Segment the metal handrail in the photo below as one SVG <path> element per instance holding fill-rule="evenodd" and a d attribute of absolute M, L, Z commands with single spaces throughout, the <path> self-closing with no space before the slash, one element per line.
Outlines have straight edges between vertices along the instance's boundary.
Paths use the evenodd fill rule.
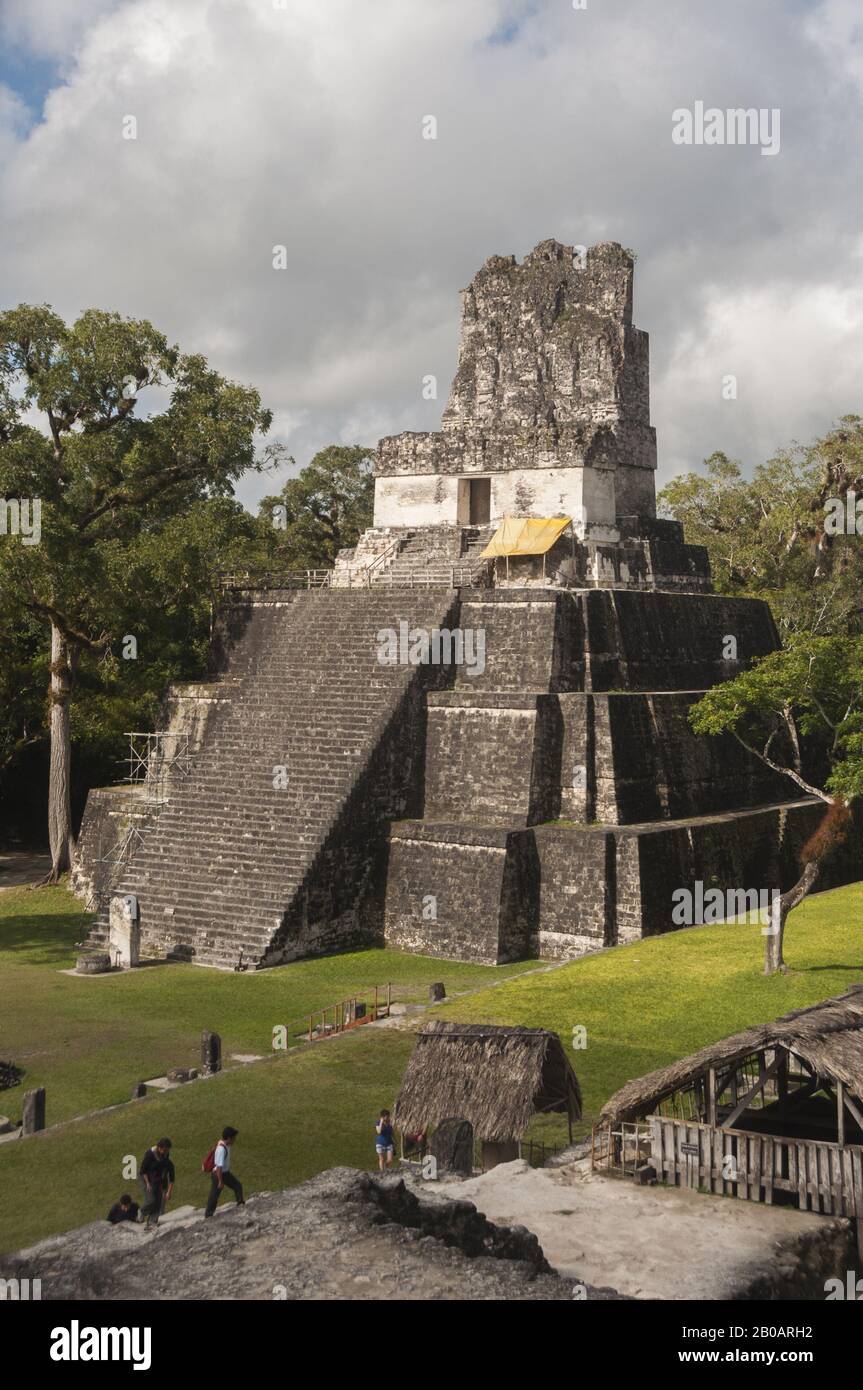
<path fill-rule="evenodd" d="M 401 543 L 400 538 L 396 537 L 390 543 L 362 572 L 362 581 L 366 587 L 370 587 L 372 582 L 371 574 L 388 559 L 399 551 Z"/>
<path fill-rule="evenodd" d="M 331 587 L 333 569 L 308 569 L 303 571 L 232 571 L 222 572 L 219 576 L 220 587 L 223 591 L 235 589 L 261 589 L 292 588 L 311 589 Z"/>

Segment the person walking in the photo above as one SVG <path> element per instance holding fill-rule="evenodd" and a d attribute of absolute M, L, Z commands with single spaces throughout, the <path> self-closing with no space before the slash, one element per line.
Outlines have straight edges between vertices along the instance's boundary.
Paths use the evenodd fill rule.
<path fill-rule="evenodd" d="M 244 1200 L 242 1184 L 230 1170 L 231 1164 L 231 1151 L 238 1133 L 237 1129 L 228 1126 L 223 1129 L 221 1138 L 213 1152 L 213 1162 L 211 1172 L 211 1188 L 205 1212 L 205 1218 L 212 1218 L 225 1185 L 234 1191 L 236 1206 L 244 1205 Z"/>
<path fill-rule="evenodd" d="M 385 1109 L 380 1112 L 375 1128 L 376 1136 L 376 1150 L 378 1158 L 379 1170 L 384 1172 L 384 1168 L 392 1165 L 394 1153 L 393 1128 L 389 1110 Z"/>
<path fill-rule="evenodd" d="M 162 1138 L 147 1151 L 140 1165 L 139 1173 L 144 1199 L 141 1206 L 141 1214 L 147 1230 L 157 1224 L 164 1208 L 172 1194 L 175 1180 L 175 1169 L 170 1157 L 171 1143 L 170 1138 Z"/>

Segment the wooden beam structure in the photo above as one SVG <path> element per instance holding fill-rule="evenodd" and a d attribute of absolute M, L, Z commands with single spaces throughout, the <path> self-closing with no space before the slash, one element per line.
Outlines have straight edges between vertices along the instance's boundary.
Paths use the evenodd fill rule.
<path fill-rule="evenodd" d="M 722 1122 L 721 1128 L 731 1128 L 742 1112 L 746 1109 L 750 1102 L 776 1072 L 779 1065 L 779 1057 L 775 1058 L 770 1067 L 766 1068 L 763 1061 L 763 1054 L 759 1054 L 759 1075 L 755 1082 L 741 1099 L 737 1103 L 734 1108 Z"/>

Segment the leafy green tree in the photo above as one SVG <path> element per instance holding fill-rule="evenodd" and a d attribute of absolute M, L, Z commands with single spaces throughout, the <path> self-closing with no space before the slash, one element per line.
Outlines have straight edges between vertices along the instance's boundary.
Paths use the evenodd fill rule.
<path fill-rule="evenodd" d="M 13 623 L 11 614 L 0 613 L 0 726 L 0 781 L 6 771 L 21 755 L 25 749 L 39 742 L 44 733 L 44 690 L 48 664 L 43 648 L 42 634 L 37 624 L 25 616 Z"/>
<path fill-rule="evenodd" d="M 362 446 L 331 445 L 319 451 L 297 477 L 290 479 L 280 494 L 263 499 L 259 510 L 266 567 L 287 571 L 332 567 L 338 550 L 355 545 L 360 535 L 372 522 L 374 487 L 371 452 Z"/>
<path fill-rule="evenodd" d="M 705 474 L 691 473 L 671 481 L 659 495 L 660 512 L 683 522 L 688 542 L 707 546 L 715 585 L 720 592 L 767 598 L 782 634 L 805 631 L 825 634 L 863 629 L 863 534 L 832 534 L 828 521 L 831 500 L 842 502 L 863 494 L 863 418 L 848 415 L 832 431 L 809 446 L 792 446 L 755 468 L 751 481 L 745 478 L 740 464 L 717 452 L 705 461 Z"/>
<path fill-rule="evenodd" d="M 49 689 L 50 753 L 48 824 L 54 882 L 69 864 L 72 847 L 70 804 L 70 703 L 81 663 L 109 662 L 114 644 L 142 618 L 140 587 L 148 570 L 144 557 L 161 554 L 166 565 L 194 505 L 230 496 L 233 482 L 249 469 L 261 470 L 280 459 L 278 445 L 256 452 L 256 435 L 267 431 L 272 420 L 254 389 L 227 382 L 199 355 L 183 355 L 147 322 L 89 309 L 69 328 L 48 306 L 22 306 L 0 314 L 0 498 L 37 504 L 41 510 L 41 536 L 0 535 L 0 620 L 7 625 L 37 622 L 50 639 Z M 144 391 L 164 407 L 142 418 L 135 410 Z"/>
<path fill-rule="evenodd" d="M 819 636 L 800 634 L 791 637 L 787 648 L 758 659 L 751 669 L 709 690 L 690 710 L 690 722 L 697 733 L 711 735 L 731 733 L 748 752 L 802 790 L 826 804 L 824 819 L 801 851 L 801 874 L 796 884 L 777 898 L 765 939 L 765 974 L 785 970 L 783 951 L 786 918 L 816 883 L 829 857 L 845 844 L 853 830 L 853 804 L 863 793 L 863 636 Z"/>

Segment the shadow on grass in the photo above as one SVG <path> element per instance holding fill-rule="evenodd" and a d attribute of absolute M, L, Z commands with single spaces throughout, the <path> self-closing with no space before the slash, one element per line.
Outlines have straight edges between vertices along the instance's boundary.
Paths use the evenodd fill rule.
<path fill-rule="evenodd" d="M 835 963 L 831 964 L 804 966 L 788 966 L 795 973 L 815 973 L 827 971 L 846 972 L 856 972 L 863 975 L 863 963 L 857 964 L 852 964 Z"/>
<path fill-rule="evenodd" d="M 91 925 L 93 919 L 90 915 L 80 916 L 45 914 L 20 914 L 0 919 L 0 955 L 7 953 L 24 953 L 29 955 L 34 963 L 48 963 L 64 961 L 74 952 L 77 943 L 83 940 Z"/>

